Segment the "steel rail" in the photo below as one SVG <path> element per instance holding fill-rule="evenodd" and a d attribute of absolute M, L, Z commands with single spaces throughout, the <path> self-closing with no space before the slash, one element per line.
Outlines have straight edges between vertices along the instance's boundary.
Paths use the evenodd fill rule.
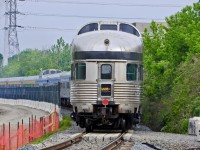
<path fill-rule="evenodd" d="M 124 134 L 126 134 L 126 132 L 123 132 L 121 135 L 111 142 L 105 145 L 102 145 L 104 146 L 99 149 L 100 150 L 112 150 L 122 144 L 123 141 L 122 137 L 123 139 Z"/>
<path fill-rule="evenodd" d="M 68 147 L 72 145 L 81 141 L 83 136 L 83 135 L 87 134 L 85 132 L 81 133 L 81 134 L 74 137 L 68 140 L 58 144 L 43 148 L 40 150 L 60 150 Z"/>

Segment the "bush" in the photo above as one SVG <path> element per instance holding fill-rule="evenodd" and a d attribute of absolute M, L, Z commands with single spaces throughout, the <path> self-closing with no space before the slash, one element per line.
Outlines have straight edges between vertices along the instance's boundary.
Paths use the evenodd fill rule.
<path fill-rule="evenodd" d="M 70 128 L 72 123 L 70 122 L 72 121 L 70 117 L 65 115 L 64 115 L 62 119 L 59 123 L 59 130 L 58 131 L 54 131 L 44 135 L 40 138 L 37 139 L 32 142 L 32 144 L 38 144 L 49 138 L 50 136 L 54 134 L 65 130 L 69 128 Z"/>

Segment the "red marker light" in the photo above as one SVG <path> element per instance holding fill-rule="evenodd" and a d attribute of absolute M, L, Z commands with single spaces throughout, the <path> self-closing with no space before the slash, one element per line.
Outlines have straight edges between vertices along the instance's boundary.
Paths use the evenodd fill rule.
<path fill-rule="evenodd" d="M 108 105 L 108 100 L 107 99 L 103 99 L 102 103 L 104 106 Z"/>

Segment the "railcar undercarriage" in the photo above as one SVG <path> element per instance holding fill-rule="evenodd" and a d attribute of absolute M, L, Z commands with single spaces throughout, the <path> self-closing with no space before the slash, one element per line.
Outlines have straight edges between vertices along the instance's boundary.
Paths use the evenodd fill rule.
<path fill-rule="evenodd" d="M 61 107 L 65 108 L 66 107 L 70 108 L 71 107 L 72 107 L 70 103 L 70 98 L 61 98 L 60 100 L 61 102 L 60 103 Z"/>
<path fill-rule="evenodd" d="M 74 112 L 71 114 L 71 118 L 82 128 L 86 128 L 86 132 L 90 132 L 94 129 L 115 129 L 125 131 L 132 128 L 132 125 L 139 123 L 139 117 L 138 113 L 119 113 L 118 110 L 118 105 L 114 104 L 115 105 L 109 105 L 105 107 L 104 105 L 93 104 L 93 113 L 79 112 Z"/>

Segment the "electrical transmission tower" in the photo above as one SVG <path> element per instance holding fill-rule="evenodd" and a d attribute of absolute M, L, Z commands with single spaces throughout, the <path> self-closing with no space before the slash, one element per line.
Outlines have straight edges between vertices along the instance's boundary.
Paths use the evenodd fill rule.
<path fill-rule="evenodd" d="M 19 14 L 19 12 L 17 10 L 17 0 L 5 0 L 5 6 L 6 10 L 5 15 L 5 33 L 4 54 L 4 66 L 8 64 L 8 57 L 12 57 L 14 55 L 19 54 L 19 46 L 17 32 L 17 14 Z"/>

